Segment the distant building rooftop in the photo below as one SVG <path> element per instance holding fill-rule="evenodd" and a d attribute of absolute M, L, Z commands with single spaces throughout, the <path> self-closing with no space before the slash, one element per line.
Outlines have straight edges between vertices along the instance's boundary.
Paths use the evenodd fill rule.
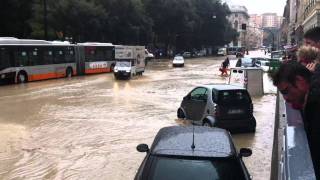
<path fill-rule="evenodd" d="M 249 19 L 248 11 L 246 7 L 244 6 L 236 5 L 232 5 L 228 8 L 230 8 L 231 13 L 242 13 L 248 17 Z"/>

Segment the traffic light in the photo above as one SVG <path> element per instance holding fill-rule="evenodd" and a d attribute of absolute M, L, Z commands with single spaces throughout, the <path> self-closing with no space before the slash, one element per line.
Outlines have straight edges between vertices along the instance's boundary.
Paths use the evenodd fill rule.
<path fill-rule="evenodd" d="M 242 30 L 246 30 L 246 24 L 242 24 L 241 28 Z"/>

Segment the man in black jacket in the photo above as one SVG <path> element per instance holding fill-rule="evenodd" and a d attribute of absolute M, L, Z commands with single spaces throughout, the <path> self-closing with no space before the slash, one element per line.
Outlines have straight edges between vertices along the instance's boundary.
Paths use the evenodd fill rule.
<path fill-rule="evenodd" d="M 316 77 L 304 66 L 294 61 L 289 61 L 289 62 L 281 64 L 279 69 L 272 75 L 273 83 L 278 89 L 281 93 L 286 101 L 291 104 L 293 108 L 302 110 L 304 125 L 306 132 L 311 155 L 317 179 L 320 179 L 320 85 L 319 81 L 311 80 L 314 79 L 320 80 L 320 77 Z"/>

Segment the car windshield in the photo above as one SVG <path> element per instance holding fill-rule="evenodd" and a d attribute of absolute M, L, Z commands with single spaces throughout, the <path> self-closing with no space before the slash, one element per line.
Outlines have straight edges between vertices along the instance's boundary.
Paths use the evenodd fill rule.
<path fill-rule="evenodd" d="M 242 63 L 244 64 L 248 64 L 252 63 L 252 59 L 250 58 L 242 58 Z"/>
<path fill-rule="evenodd" d="M 220 159 L 216 160 L 198 159 L 184 159 L 164 157 L 156 157 L 151 166 L 151 170 L 148 179 L 151 180 L 176 180 L 178 179 L 189 180 L 240 180 L 245 179 L 245 176 L 240 164 L 237 160 L 233 159 Z"/>
<path fill-rule="evenodd" d="M 117 61 L 116 64 L 117 67 L 130 67 L 131 63 L 130 65 L 130 61 Z"/>
<path fill-rule="evenodd" d="M 184 59 L 180 56 L 177 56 L 173 59 L 178 60 L 182 60 Z"/>
<path fill-rule="evenodd" d="M 271 57 L 274 58 L 281 58 L 283 56 L 283 52 L 272 52 L 272 53 Z"/>
<path fill-rule="evenodd" d="M 247 91 L 243 90 L 230 90 L 226 91 L 221 91 L 219 94 L 218 100 L 218 104 L 224 105 L 231 104 L 246 104 L 251 103 L 251 99 Z"/>

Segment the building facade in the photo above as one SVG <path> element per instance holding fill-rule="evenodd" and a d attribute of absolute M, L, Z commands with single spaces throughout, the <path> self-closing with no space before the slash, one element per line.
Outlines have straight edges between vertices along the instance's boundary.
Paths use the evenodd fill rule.
<path fill-rule="evenodd" d="M 266 13 L 262 14 L 262 27 L 265 28 L 280 28 L 280 26 L 282 22 L 282 17 L 277 15 L 276 13 Z"/>
<path fill-rule="evenodd" d="M 303 12 L 301 12 L 301 17 L 303 17 L 303 23 L 302 21 L 303 30 L 306 31 L 314 27 L 320 26 L 320 0 L 301 0 Z"/>
<path fill-rule="evenodd" d="M 249 17 L 247 8 L 244 6 L 240 6 L 234 5 L 230 7 L 231 14 L 228 17 L 228 19 L 232 25 L 234 29 L 238 31 L 239 36 L 230 43 L 229 46 L 235 46 L 242 47 L 246 47 L 246 38 L 247 32 L 244 30 L 242 30 L 242 24 L 244 24 L 248 25 L 249 23 Z"/>

